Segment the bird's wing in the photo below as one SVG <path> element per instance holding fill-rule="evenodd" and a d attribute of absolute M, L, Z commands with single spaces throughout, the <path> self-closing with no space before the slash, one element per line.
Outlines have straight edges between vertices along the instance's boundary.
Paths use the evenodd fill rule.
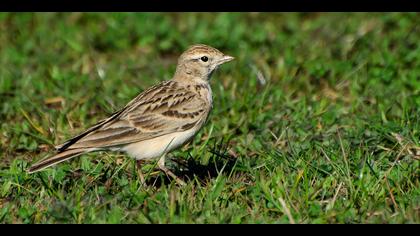
<path fill-rule="evenodd" d="M 64 150 L 86 148 L 107 148 L 119 146 L 131 143 L 150 139 L 174 132 L 178 132 L 187 130 L 206 120 L 210 107 L 203 96 L 186 88 L 174 81 L 166 81 L 143 92 L 129 103 L 123 109 L 97 124 L 81 134 L 71 139 L 59 147 L 59 152 Z"/>

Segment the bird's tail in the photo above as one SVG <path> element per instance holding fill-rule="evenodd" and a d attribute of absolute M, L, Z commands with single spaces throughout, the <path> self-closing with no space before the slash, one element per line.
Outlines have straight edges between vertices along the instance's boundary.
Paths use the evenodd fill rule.
<path fill-rule="evenodd" d="M 89 152 L 89 150 L 85 149 L 71 149 L 62 152 L 50 157 L 48 157 L 32 165 L 28 170 L 29 173 L 33 173 L 44 169 L 51 166 L 62 162 L 78 156 L 83 154 L 84 153 Z"/>

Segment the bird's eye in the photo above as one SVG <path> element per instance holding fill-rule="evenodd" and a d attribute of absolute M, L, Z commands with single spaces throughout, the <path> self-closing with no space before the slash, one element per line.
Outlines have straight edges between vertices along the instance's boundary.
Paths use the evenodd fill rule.
<path fill-rule="evenodd" d="M 204 62 L 207 62 L 208 61 L 208 57 L 207 56 L 203 56 L 202 58 L 201 56 L 201 60 Z"/>

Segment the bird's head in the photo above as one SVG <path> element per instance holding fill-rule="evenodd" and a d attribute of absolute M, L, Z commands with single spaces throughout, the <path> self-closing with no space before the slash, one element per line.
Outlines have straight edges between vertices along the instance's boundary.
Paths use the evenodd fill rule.
<path fill-rule="evenodd" d="M 176 77 L 185 76 L 183 77 L 206 80 L 209 80 L 212 74 L 218 67 L 220 65 L 230 61 L 234 59 L 234 57 L 224 54 L 218 50 L 212 47 L 205 45 L 201 44 L 197 44 L 190 47 L 179 57 L 176 72 Z"/>

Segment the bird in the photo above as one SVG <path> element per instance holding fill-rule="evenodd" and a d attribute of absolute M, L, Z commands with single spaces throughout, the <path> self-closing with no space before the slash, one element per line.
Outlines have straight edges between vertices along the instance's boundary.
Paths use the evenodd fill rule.
<path fill-rule="evenodd" d="M 159 169 L 172 178 L 180 185 L 186 184 L 165 166 L 165 158 L 166 154 L 183 146 L 194 138 L 206 123 L 213 105 L 212 91 L 210 85 L 210 80 L 214 71 L 221 65 L 234 59 L 234 57 L 225 54 L 213 47 L 202 44 L 196 44 L 191 46 L 179 56 L 173 77 L 169 80 L 163 81 L 143 91 L 125 106 L 108 117 L 98 122 L 83 132 L 59 145 L 55 146 L 55 154 L 38 161 L 27 170 L 28 173 L 34 173 L 54 165 L 71 159 L 87 153 L 101 151 L 121 152 L 136 160 L 138 173 L 143 184 L 145 179 L 140 170 L 143 161 L 159 159 L 157 163 Z"/>

